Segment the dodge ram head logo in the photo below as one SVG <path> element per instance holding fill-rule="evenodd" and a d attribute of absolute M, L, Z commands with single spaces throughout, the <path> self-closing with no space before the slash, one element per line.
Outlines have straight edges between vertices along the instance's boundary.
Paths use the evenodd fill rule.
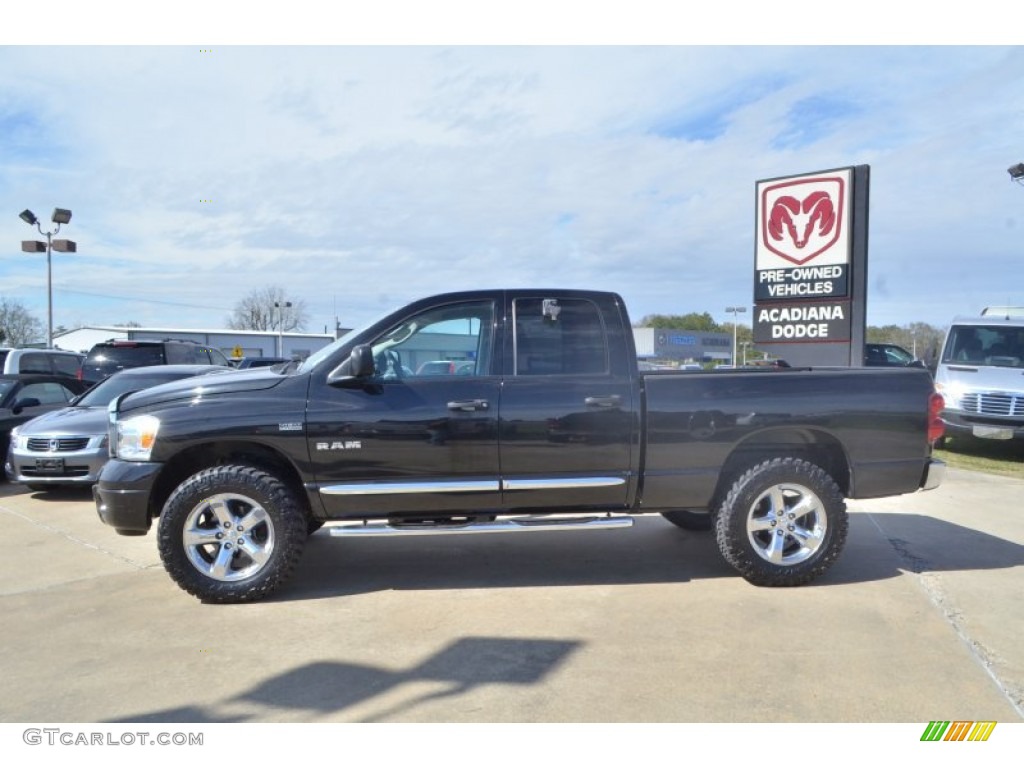
<path fill-rule="evenodd" d="M 761 238 L 763 247 L 793 264 L 803 265 L 834 246 L 840 239 L 845 191 L 845 180 L 837 177 L 818 177 L 801 179 L 767 187 L 762 191 L 760 216 L 762 224 Z"/>

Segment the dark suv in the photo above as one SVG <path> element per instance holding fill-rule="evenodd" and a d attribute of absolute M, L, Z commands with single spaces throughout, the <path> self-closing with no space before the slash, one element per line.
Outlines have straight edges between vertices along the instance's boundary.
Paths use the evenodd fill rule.
<path fill-rule="evenodd" d="M 186 340 L 110 340 L 98 343 L 92 347 L 81 367 L 79 378 L 90 384 L 100 381 L 112 374 L 124 369 L 146 366 L 174 364 L 207 364 L 231 367 L 225 355 L 217 349 Z"/>

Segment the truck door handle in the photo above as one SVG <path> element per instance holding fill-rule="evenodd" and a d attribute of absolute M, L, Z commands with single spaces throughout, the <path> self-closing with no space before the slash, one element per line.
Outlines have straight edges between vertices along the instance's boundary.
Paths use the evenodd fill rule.
<path fill-rule="evenodd" d="M 452 401 L 447 403 L 447 408 L 450 410 L 470 412 L 489 409 L 489 401 L 481 399 L 474 399 L 476 400 Z"/>
<path fill-rule="evenodd" d="M 587 407 L 612 408 L 617 407 L 621 405 L 621 397 L 618 395 L 611 395 L 613 396 L 601 397 L 586 397 L 584 402 Z"/>

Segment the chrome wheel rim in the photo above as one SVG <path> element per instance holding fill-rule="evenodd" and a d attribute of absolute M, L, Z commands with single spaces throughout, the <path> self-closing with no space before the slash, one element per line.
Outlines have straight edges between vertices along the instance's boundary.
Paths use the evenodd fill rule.
<path fill-rule="evenodd" d="M 762 493 L 751 506 L 747 518 L 747 531 L 748 539 L 755 552 L 764 560 L 775 565 L 788 566 L 799 564 L 813 557 L 823 546 L 828 525 L 824 505 L 818 496 L 807 487 L 793 483 L 774 485 Z"/>
<path fill-rule="evenodd" d="M 224 493 L 205 498 L 188 513 L 183 530 L 183 544 L 189 561 L 199 572 L 212 579 L 222 582 L 236 582 L 253 576 L 264 567 L 274 550 L 275 536 L 273 523 L 266 511 L 254 500 L 243 495 Z"/>

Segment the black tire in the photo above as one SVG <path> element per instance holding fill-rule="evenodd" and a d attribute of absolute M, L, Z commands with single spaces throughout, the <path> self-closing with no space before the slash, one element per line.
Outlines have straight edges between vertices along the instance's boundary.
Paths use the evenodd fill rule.
<path fill-rule="evenodd" d="M 828 570 L 841 553 L 848 532 L 848 519 L 844 498 L 837 484 L 824 470 L 806 461 L 785 456 L 763 462 L 744 472 L 733 482 L 718 512 L 716 523 L 716 539 L 722 555 L 748 582 L 760 586 L 796 586 L 810 582 Z"/>
<path fill-rule="evenodd" d="M 707 512 L 697 512 L 689 510 L 673 510 L 661 513 L 664 518 L 674 525 L 684 530 L 705 532 L 711 530 L 713 526 L 713 516 Z"/>
<path fill-rule="evenodd" d="M 249 602 L 264 598 L 286 581 L 300 556 L 307 536 L 305 511 L 296 494 L 285 484 L 265 471 L 251 467 L 225 465 L 203 470 L 184 481 L 172 494 L 165 505 L 158 525 L 158 547 L 165 569 L 181 588 L 208 603 Z"/>

